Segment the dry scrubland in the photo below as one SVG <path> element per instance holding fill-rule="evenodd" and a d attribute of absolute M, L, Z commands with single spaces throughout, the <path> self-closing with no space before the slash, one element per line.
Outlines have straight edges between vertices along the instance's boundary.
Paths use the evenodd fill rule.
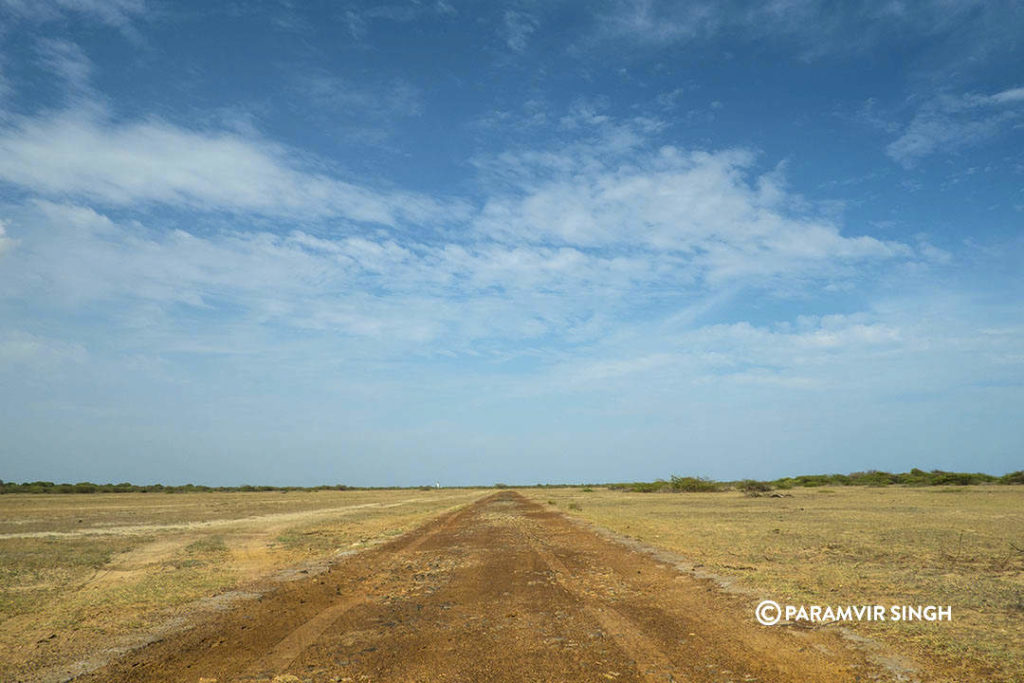
<path fill-rule="evenodd" d="M 702 570 L 752 590 L 750 619 L 757 601 L 767 597 L 784 604 L 952 604 L 953 623 L 859 623 L 850 628 L 880 642 L 912 661 L 927 680 L 1024 680 L 1024 554 L 1019 549 L 1024 548 L 1024 487 L 973 486 L 969 487 L 913 489 L 900 487 L 841 489 L 792 489 L 789 497 L 747 497 L 738 492 L 665 494 L 573 489 L 523 490 L 528 496 L 641 542 L 680 554 Z"/>
<path fill-rule="evenodd" d="M 481 491 L 406 490 L 172 494 L 0 495 L 0 680 L 60 680 L 101 663 L 114 651 L 138 645 L 182 625 L 184 620 L 223 608 L 324 562 L 333 556 L 396 536 L 445 510 L 479 498 Z"/>
<path fill-rule="evenodd" d="M 1024 660 L 1024 552 L 1024 487 L 974 486 L 969 487 L 792 489 L 787 497 L 747 497 L 738 492 L 646 494 L 596 489 L 527 489 L 522 492 L 548 506 L 651 545 L 680 554 L 703 570 L 751 589 L 751 608 L 761 598 L 804 604 L 951 604 L 953 623 L 861 623 L 851 628 L 884 644 L 913 662 L 927 680 L 1021 680 L 1020 662 Z M 269 588 L 339 554 L 391 538 L 444 511 L 480 498 L 483 491 L 348 491 L 168 494 L 0 495 L 0 680 L 59 680 L 94 667 L 119 650 L 138 645 Z"/>

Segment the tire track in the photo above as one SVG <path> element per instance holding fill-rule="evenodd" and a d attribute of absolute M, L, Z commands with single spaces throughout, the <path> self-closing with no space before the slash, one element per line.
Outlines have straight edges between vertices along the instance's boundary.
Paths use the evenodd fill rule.
<path fill-rule="evenodd" d="M 286 670 L 300 655 L 303 651 L 315 643 L 321 635 L 351 609 L 372 602 L 369 594 L 347 597 L 331 605 L 292 631 L 275 645 L 271 651 L 248 669 L 246 675 L 250 676 L 271 675 L 275 672 Z M 416 552 L 421 546 L 453 527 L 483 501 L 478 501 L 469 506 L 446 513 L 428 524 L 422 533 L 416 534 L 409 538 L 404 537 L 392 542 L 392 549 L 400 561 L 400 556 Z"/>
<path fill-rule="evenodd" d="M 637 672 L 642 679 L 649 680 L 671 681 L 682 680 L 680 672 L 656 642 L 646 636 L 635 623 L 610 606 L 589 604 L 591 599 L 570 570 L 539 538 L 520 524 L 518 529 L 531 548 L 551 570 L 558 584 L 582 603 L 584 611 L 596 621 L 634 661 Z"/>
<path fill-rule="evenodd" d="M 277 643 L 269 653 L 249 668 L 245 675 L 250 676 L 273 676 L 275 672 L 286 670 L 306 648 L 315 643 L 318 638 L 347 611 L 359 605 L 369 602 L 369 598 L 365 596 L 355 596 L 348 599 L 342 600 L 332 605 L 289 633 L 286 637 Z"/>

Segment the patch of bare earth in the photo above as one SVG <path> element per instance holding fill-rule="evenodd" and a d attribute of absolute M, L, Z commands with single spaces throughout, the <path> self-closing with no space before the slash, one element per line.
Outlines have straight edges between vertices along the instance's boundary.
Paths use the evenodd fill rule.
<path fill-rule="evenodd" d="M 580 527 L 558 513 L 507 490 L 445 515 L 397 539 L 336 563 L 319 575 L 291 583 L 126 656 L 102 670 L 80 678 L 84 681 L 338 681 L 355 680 L 438 681 L 523 680 L 801 681 L 891 680 L 894 673 L 876 664 L 836 633 L 761 627 L 752 618 L 748 597 L 724 593 L 711 581 L 681 573 L 671 565 Z"/>

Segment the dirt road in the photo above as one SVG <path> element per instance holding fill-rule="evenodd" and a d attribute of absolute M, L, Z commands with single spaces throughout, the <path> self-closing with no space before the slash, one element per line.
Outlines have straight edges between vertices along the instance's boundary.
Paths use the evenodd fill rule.
<path fill-rule="evenodd" d="M 148 646 L 81 680 L 95 681 L 293 681 L 572 681 L 576 680 L 753 681 L 827 681 L 888 679 L 889 673 L 878 670 L 834 632 L 761 627 L 754 620 L 750 599 L 722 593 L 711 582 L 686 576 L 652 558 L 587 531 L 555 511 L 512 492 L 500 492 L 440 518 L 392 542 L 344 560 L 325 573 L 286 586 L 179 635 Z"/>

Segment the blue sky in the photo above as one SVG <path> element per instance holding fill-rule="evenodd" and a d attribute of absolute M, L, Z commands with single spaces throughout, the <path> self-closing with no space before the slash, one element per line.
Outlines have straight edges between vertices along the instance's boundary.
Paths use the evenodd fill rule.
<path fill-rule="evenodd" d="M 811 0 L 765 2 L 595 2 L 195 3 L 148 0 L 0 0 L 0 476 L 7 480 L 386 485 L 619 481 L 692 474 L 724 479 L 919 467 L 1000 473 L 1021 468 L 1024 442 L 1024 239 L 1024 15 L 1018 3 L 953 0 L 828 3 Z"/>

